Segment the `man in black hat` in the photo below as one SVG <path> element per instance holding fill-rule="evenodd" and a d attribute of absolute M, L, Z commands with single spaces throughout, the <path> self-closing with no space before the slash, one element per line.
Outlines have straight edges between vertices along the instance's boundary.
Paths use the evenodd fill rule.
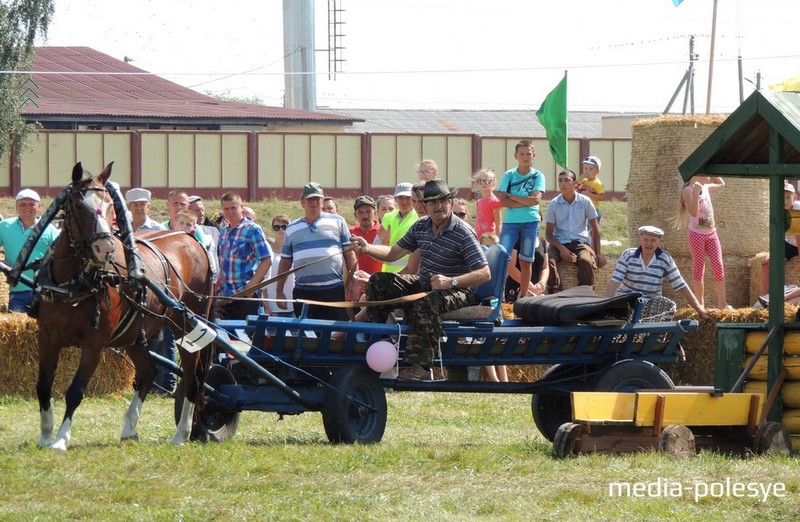
<path fill-rule="evenodd" d="M 370 244 L 362 238 L 355 238 L 362 252 L 377 259 L 390 262 L 419 249 L 421 260 L 418 274 L 403 274 L 380 272 L 371 275 L 366 292 L 367 301 L 386 300 L 421 292 L 430 292 L 427 296 L 402 306 L 410 325 L 405 358 L 412 366 L 401 370 L 398 378 L 406 380 L 424 380 L 429 378 L 435 348 L 442 329 L 441 313 L 474 304 L 475 300 L 471 288 L 489 280 L 491 276 L 486 258 L 471 227 L 452 214 L 452 201 L 458 189 L 451 191 L 443 179 L 427 180 L 418 195 L 428 215 L 421 218 L 392 246 Z M 389 314 L 396 306 L 367 307 L 367 317 L 374 322 L 385 322 Z"/>

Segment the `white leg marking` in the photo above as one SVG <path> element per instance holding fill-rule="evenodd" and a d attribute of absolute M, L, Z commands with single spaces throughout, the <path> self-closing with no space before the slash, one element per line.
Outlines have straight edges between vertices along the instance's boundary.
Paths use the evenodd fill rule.
<path fill-rule="evenodd" d="M 47 410 L 40 410 L 40 433 L 36 441 L 36 445 L 39 447 L 47 447 L 51 445 L 53 441 L 54 420 L 52 402 L 50 408 Z"/>
<path fill-rule="evenodd" d="M 195 405 L 187 399 L 184 399 L 180 420 L 176 428 L 175 434 L 171 440 L 170 443 L 174 445 L 181 445 L 188 441 L 191 433 L 193 416 Z"/>
<path fill-rule="evenodd" d="M 123 429 L 122 428 L 121 439 L 122 441 L 129 440 L 138 440 L 137 425 L 140 418 L 143 403 L 139 397 L 138 392 L 135 392 L 129 407 L 124 416 Z"/>
<path fill-rule="evenodd" d="M 51 449 L 66 452 L 71 438 L 71 419 L 65 419 L 57 435 L 55 441 L 48 447 Z"/>

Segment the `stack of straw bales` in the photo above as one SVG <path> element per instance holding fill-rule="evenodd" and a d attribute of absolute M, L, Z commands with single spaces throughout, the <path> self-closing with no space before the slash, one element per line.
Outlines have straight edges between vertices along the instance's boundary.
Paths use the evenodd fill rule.
<path fill-rule="evenodd" d="M 724 115 L 666 117 L 635 121 L 633 131 L 630 175 L 627 188 L 630 237 L 632 244 L 638 244 L 638 228 L 643 225 L 652 225 L 665 229 L 664 247 L 674 258 L 684 278 L 689 282 L 692 277 L 692 263 L 686 235 L 686 227 L 676 231 L 673 224 L 678 212 L 683 184 L 678 167 L 724 120 Z M 711 196 L 725 263 L 727 299 L 733 306 L 742 307 L 751 305 L 749 287 L 752 258 L 767 247 L 769 224 L 769 206 L 768 179 L 725 178 L 727 187 Z M 717 304 L 710 264 L 706 260 L 705 291 L 705 304 L 712 306 Z M 681 303 L 686 302 L 665 287 L 665 295 Z"/>
<path fill-rule="evenodd" d="M 35 390 L 38 372 L 37 321 L 23 314 L 0 314 L 0 396 L 11 394 L 32 398 L 36 395 Z M 129 361 L 118 356 L 106 349 L 101 356 L 101 361 L 85 392 L 92 395 L 123 392 L 131 389 L 134 377 L 134 371 Z M 63 396 L 74 376 L 80 359 L 80 351 L 75 347 L 62 350 L 53 387 L 53 396 Z"/>

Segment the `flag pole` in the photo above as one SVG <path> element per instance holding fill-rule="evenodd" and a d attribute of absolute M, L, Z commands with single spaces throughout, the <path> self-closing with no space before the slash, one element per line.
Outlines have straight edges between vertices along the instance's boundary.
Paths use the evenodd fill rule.
<path fill-rule="evenodd" d="M 718 2 L 717 0 L 713 0 L 713 6 L 712 25 L 711 36 L 710 55 L 709 64 L 708 85 L 707 98 L 706 115 L 710 115 L 711 105 L 711 98 L 713 75 L 713 69 L 715 50 L 716 23 L 717 17 L 717 6 Z"/>

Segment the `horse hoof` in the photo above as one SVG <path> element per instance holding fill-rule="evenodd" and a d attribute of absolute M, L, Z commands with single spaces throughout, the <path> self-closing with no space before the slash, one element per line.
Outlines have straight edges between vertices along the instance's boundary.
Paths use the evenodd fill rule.
<path fill-rule="evenodd" d="M 67 450 L 67 441 L 63 440 L 61 440 L 54 443 L 49 446 L 49 449 L 61 452 L 66 452 Z"/>
<path fill-rule="evenodd" d="M 48 448 L 53 444 L 54 440 L 53 438 L 45 438 L 39 437 L 36 441 L 36 447 L 41 448 Z"/>
<path fill-rule="evenodd" d="M 121 442 L 132 441 L 138 442 L 139 438 L 138 433 L 135 433 L 131 435 L 126 435 L 121 437 Z"/>

